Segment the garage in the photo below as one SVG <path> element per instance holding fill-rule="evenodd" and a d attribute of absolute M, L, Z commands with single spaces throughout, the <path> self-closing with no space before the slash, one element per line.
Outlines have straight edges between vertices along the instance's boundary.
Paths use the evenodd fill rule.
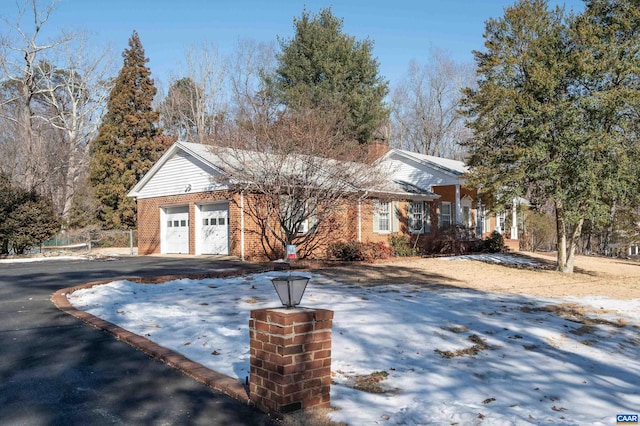
<path fill-rule="evenodd" d="M 182 254 L 189 254 L 189 210 L 188 206 L 180 206 L 176 207 L 169 207 L 164 209 L 165 222 L 165 235 L 164 239 L 165 245 L 163 253 Z"/>
<path fill-rule="evenodd" d="M 199 235 L 198 254 L 206 254 L 229 255 L 229 210 L 228 203 L 215 203 L 213 204 L 204 204 L 199 206 L 199 229 L 197 229 L 197 235 Z"/>

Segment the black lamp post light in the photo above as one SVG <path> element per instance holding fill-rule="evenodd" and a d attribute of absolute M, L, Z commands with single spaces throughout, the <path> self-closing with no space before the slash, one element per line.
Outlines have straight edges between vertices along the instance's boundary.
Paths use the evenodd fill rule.
<path fill-rule="evenodd" d="M 287 309 L 292 308 L 300 304 L 302 298 L 309 280 L 311 279 L 306 276 L 290 274 L 271 278 L 272 282 L 281 302 Z"/>

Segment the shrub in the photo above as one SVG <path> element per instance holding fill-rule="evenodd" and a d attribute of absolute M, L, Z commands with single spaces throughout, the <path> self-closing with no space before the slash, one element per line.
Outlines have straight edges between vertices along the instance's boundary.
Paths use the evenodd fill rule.
<path fill-rule="evenodd" d="M 335 258 L 339 260 L 346 261 L 358 261 L 363 260 L 362 245 L 361 243 L 353 241 L 349 242 L 338 242 L 330 244 L 328 248 L 328 253 L 330 257 Z"/>
<path fill-rule="evenodd" d="M 391 257 L 393 253 L 393 249 L 383 242 L 373 243 L 372 242 L 364 243 L 353 241 L 347 242 L 339 242 L 333 243 L 329 246 L 328 251 L 329 256 L 336 259 L 344 261 L 366 261 L 370 262 L 377 259 L 385 259 Z"/>
<path fill-rule="evenodd" d="M 483 243 L 483 251 L 491 253 L 498 253 L 503 251 L 504 245 L 504 239 L 501 233 L 497 231 L 493 231 L 490 236 L 486 237 Z"/>
<path fill-rule="evenodd" d="M 392 257 L 393 253 L 393 249 L 384 242 L 380 242 L 374 243 L 371 242 L 362 244 L 363 248 L 363 260 L 370 262 L 377 259 L 386 259 Z"/>
<path fill-rule="evenodd" d="M 415 256 L 419 254 L 419 250 L 411 246 L 411 244 L 409 236 L 403 235 L 392 235 L 389 239 L 389 243 L 393 251 L 393 255 L 399 257 L 404 257 Z"/>

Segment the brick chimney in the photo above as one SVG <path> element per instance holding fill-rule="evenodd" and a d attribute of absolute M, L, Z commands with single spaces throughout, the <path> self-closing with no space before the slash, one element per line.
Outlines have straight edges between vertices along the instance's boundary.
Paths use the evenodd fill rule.
<path fill-rule="evenodd" d="M 375 139 L 369 143 L 367 149 L 368 150 L 367 155 L 367 162 L 372 163 L 386 154 L 389 150 L 389 145 L 387 141 L 383 139 Z"/>

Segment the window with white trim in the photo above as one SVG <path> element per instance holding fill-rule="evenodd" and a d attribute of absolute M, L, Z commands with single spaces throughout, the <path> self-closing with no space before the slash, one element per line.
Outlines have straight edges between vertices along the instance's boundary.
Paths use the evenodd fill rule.
<path fill-rule="evenodd" d="M 382 233 L 391 232 L 391 202 L 383 202 L 379 200 L 373 200 L 374 218 L 374 231 Z"/>
<path fill-rule="evenodd" d="M 440 229 L 446 229 L 450 227 L 452 223 L 451 220 L 451 212 L 452 214 L 451 206 L 452 208 L 451 202 L 444 202 L 443 200 L 440 205 L 439 225 Z"/>
<path fill-rule="evenodd" d="M 312 214 L 306 218 L 302 219 L 307 212 L 308 207 L 306 202 L 289 196 L 281 196 L 281 204 L 283 209 L 284 219 L 286 221 L 292 226 L 297 223 L 297 228 L 296 230 L 298 234 L 305 234 L 309 232 L 310 228 L 315 225 L 315 219 Z"/>
<path fill-rule="evenodd" d="M 408 219 L 409 231 L 412 233 L 426 233 L 430 232 L 430 203 L 426 201 L 410 201 L 408 208 Z"/>

